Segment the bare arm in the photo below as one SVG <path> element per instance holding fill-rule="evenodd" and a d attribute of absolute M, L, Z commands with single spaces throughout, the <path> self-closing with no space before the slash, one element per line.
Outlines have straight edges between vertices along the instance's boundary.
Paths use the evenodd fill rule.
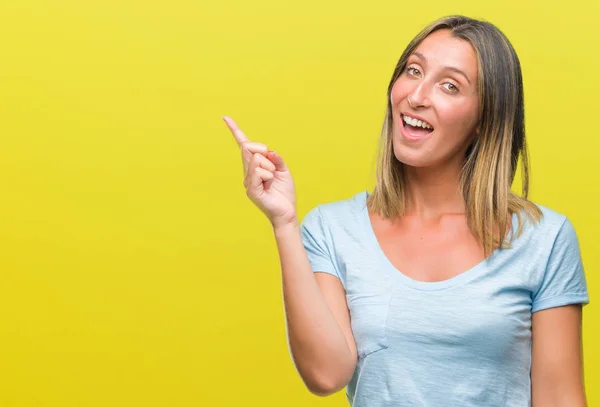
<path fill-rule="evenodd" d="M 337 392 L 347 385 L 355 370 L 357 359 L 357 351 L 351 329 L 349 313 L 342 284 L 336 277 L 325 273 L 314 273 L 301 239 L 300 228 L 296 223 L 274 229 L 282 270 L 283 295 L 288 341 L 291 355 L 297 370 L 308 389 L 314 394 L 324 396 Z"/>
<path fill-rule="evenodd" d="M 532 370 L 531 374 L 532 392 L 532 407 L 586 407 L 586 400 L 583 379 L 582 344 L 581 334 L 582 326 L 582 305 L 569 305 L 539 311 L 534 313 L 532 319 Z"/>
<path fill-rule="evenodd" d="M 349 382 L 355 369 L 357 358 L 357 352 L 350 326 L 350 318 L 342 284 L 336 277 L 313 273 L 302 239 L 296 212 L 296 197 L 294 183 L 289 169 L 280 155 L 261 143 L 250 141 L 234 120 L 227 116 L 222 117 L 232 133 L 241 150 L 244 173 L 244 185 L 247 195 L 268 218 L 273 226 L 282 269 L 283 295 L 289 346 L 293 361 L 304 383 L 312 393 L 323 396 L 337 392 Z"/>

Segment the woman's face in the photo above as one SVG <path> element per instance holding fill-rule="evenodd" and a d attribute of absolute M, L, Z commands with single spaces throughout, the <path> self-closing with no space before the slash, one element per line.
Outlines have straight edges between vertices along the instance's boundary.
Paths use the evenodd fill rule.
<path fill-rule="evenodd" d="M 393 147 L 396 158 L 404 164 L 415 167 L 427 167 L 454 163 L 461 166 L 465 152 L 476 130 L 479 108 L 478 85 L 478 64 L 475 52 L 470 43 L 452 36 L 449 30 L 439 30 L 426 37 L 408 59 L 406 67 L 394 84 L 391 93 L 391 102 L 393 117 Z"/>

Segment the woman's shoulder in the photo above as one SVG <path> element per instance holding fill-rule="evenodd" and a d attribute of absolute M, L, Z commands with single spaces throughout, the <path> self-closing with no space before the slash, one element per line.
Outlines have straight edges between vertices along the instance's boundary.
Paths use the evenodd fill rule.
<path fill-rule="evenodd" d="M 540 210 L 541 214 L 538 222 L 534 222 L 530 221 L 529 224 L 543 230 L 553 229 L 559 227 L 566 221 L 568 221 L 568 216 L 564 213 L 558 210 L 545 205 L 538 202 L 531 202 Z"/>
<path fill-rule="evenodd" d="M 574 228 L 567 214 L 561 211 L 538 202 L 532 202 L 540 211 L 540 217 L 533 216 L 529 211 L 523 210 L 515 214 L 513 221 L 513 226 L 516 231 L 521 225 L 521 234 L 518 240 L 533 242 L 547 241 L 551 244 L 556 239 L 559 234 L 569 233 L 574 234 Z"/>

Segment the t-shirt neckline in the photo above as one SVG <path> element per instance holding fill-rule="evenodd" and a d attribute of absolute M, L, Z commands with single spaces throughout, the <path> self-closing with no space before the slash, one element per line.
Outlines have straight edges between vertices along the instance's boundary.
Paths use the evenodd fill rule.
<path fill-rule="evenodd" d="M 398 281 L 406 286 L 419 290 L 431 291 L 448 289 L 468 282 L 480 275 L 488 268 L 488 264 L 497 256 L 500 250 L 496 249 L 490 256 L 472 267 L 464 271 L 457 275 L 444 280 L 433 282 L 428 282 L 414 279 L 404 274 L 393 265 L 379 244 L 370 219 L 366 203 L 369 192 L 365 190 L 361 195 L 361 211 L 364 229 L 370 245 L 372 246 L 385 272 L 390 273 Z"/>

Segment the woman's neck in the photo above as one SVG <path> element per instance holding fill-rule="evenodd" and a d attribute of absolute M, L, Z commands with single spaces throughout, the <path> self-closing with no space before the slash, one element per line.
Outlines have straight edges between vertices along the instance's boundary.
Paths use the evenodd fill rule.
<path fill-rule="evenodd" d="M 460 190 L 460 174 L 458 170 L 450 171 L 447 169 L 422 168 L 408 167 L 407 165 L 405 173 L 405 184 L 407 201 L 405 216 L 422 218 L 420 220 L 427 221 L 438 220 L 444 215 L 455 214 L 464 214 L 466 211 L 465 203 Z"/>

